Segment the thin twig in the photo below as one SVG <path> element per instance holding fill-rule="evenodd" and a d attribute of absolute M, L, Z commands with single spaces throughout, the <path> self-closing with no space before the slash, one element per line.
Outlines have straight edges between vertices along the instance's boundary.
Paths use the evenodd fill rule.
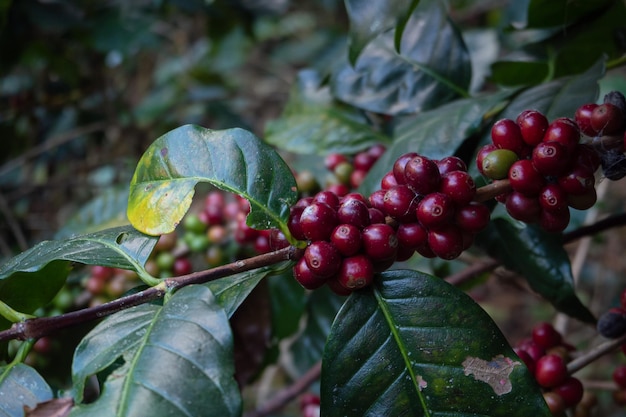
<path fill-rule="evenodd" d="M 483 273 L 491 271 L 498 267 L 500 264 L 500 262 L 494 259 L 487 259 L 476 262 L 462 270 L 454 274 L 449 275 L 445 279 L 447 282 L 455 286 L 458 286 L 474 278 Z"/>
<path fill-rule="evenodd" d="M 125 309 L 163 297 L 168 291 L 178 289 L 188 285 L 205 283 L 221 278 L 275 264 L 283 261 L 296 259 L 301 256 L 301 250 L 291 246 L 280 250 L 238 261 L 214 268 L 177 277 L 164 279 L 163 283 L 140 292 L 127 296 L 93 307 L 62 314 L 57 316 L 36 318 L 16 323 L 9 329 L 0 332 L 0 341 L 15 339 L 25 340 L 33 338 L 39 338 L 64 328 L 84 323 L 104 317 Z"/>
<path fill-rule="evenodd" d="M 12 232 L 18 246 L 21 251 L 26 251 L 28 248 L 28 243 L 26 238 L 19 224 L 7 202 L 6 199 L 2 193 L 0 193 L 0 211 L 3 215 L 8 225 Z"/>
<path fill-rule="evenodd" d="M 605 355 L 614 351 L 622 345 L 626 343 L 626 334 L 618 338 L 607 341 L 593 348 L 589 351 L 571 361 L 567 365 L 567 370 L 569 374 L 572 374 L 583 368 L 590 363 Z"/>
<path fill-rule="evenodd" d="M 563 234 L 563 243 L 569 243 L 585 236 L 593 235 L 612 228 L 626 225 L 626 213 L 621 213 L 606 218 L 588 226 L 583 226 L 570 232 Z"/>
<path fill-rule="evenodd" d="M 311 384 L 318 380 L 321 374 L 322 362 L 319 361 L 297 380 L 292 384 L 281 390 L 261 407 L 256 410 L 245 414 L 244 417 L 266 417 L 274 414 L 280 410 L 299 395 L 306 391 Z"/>
<path fill-rule="evenodd" d="M 480 202 L 484 202 L 494 198 L 502 194 L 508 193 L 512 190 L 509 179 L 504 179 L 502 180 L 496 180 L 491 183 L 481 187 L 476 190 L 476 194 L 473 201 Z"/>

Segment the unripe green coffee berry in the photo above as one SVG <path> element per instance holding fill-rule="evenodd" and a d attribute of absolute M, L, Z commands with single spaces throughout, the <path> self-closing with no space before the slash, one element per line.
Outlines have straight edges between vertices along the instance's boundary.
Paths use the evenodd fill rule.
<path fill-rule="evenodd" d="M 484 174 L 489 178 L 493 180 L 498 180 L 507 178 L 509 170 L 513 163 L 517 161 L 518 157 L 516 153 L 507 149 L 497 149 L 485 156 L 482 162 L 482 169 Z"/>
<path fill-rule="evenodd" d="M 349 184 L 351 175 L 354 170 L 354 168 L 352 164 L 348 162 L 340 162 L 335 168 L 333 172 L 336 177 L 340 183 L 345 184 Z"/>

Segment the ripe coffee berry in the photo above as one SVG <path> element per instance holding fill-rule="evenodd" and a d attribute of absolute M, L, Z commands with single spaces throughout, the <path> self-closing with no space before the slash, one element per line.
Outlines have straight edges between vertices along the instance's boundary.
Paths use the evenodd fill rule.
<path fill-rule="evenodd" d="M 318 276 L 312 272 L 305 261 L 303 256 L 295 265 L 293 268 L 293 275 L 296 280 L 306 289 L 313 290 L 323 286 L 327 279 Z"/>
<path fill-rule="evenodd" d="M 581 401 L 584 393 L 584 388 L 581 382 L 576 378 L 572 377 L 568 377 L 564 382 L 557 386 L 552 389 L 552 391 L 560 396 L 564 401 L 566 409 L 567 408 L 573 407 Z"/>
<path fill-rule="evenodd" d="M 541 207 L 537 198 L 535 197 L 530 197 L 518 192 L 513 192 L 507 197 L 505 206 L 510 216 L 518 220 L 528 223 L 533 223 L 539 220 L 539 217 L 541 213 Z"/>
<path fill-rule="evenodd" d="M 597 151 L 591 146 L 587 144 L 579 144 L 576 148 L 572 157 L 572 161 L 574 166 L 583 166 L 587 168 L 592 172 L 596 173 L 595 172 L 599 167 L 601 163 L 601 159 Z"/>
<path fill-rule="evenodd" d="M 368 206 L 363 202 L 354 198 L 350 198 L 346 199 L 345 196 L 337 211 L 337 217 L 340 223 L 354 224 L 360 229 L 370 224 Z"/>
<path fill-rule="evenodd" d="M 463 206 L 472 201 L 476 193 L 476 186 L 472 177 L 466 171 L 453 171 L 442 176 L 439 188 L 439 192 L 448 195 L 457 206 Z"/>
<path fill-rule="evenodd" d="M 301 230 L 306 239 L 313 241 L 329 239 L 332 232 L 338 223 L 337 212 L 325 203 L 318 203 L 314 202 L 304 209 L 300 217 L 300 224 Z"/>
<path fill-rule="evenodd" d="M 590 190 L 594 188 L 595 182 L 594 174 L 587 168 L 583 166 L 575 166 L 562 176 L 558 178 L 558 184 L 567 194 L 576 195 L 581 195 L 586 193 Z"/>
<path fill-rule="evenodd" d="M 386 222 L 386 218 L 384 212 L 376 208 L 372 207 L 368 209 L 369 213 L 370 220 L 370 224 L 384 223 Z"/>
<path fill-rule="evenodd" d="M 422 225 L 418 223 L 401 223 L 398 227 L 396 234 L 399 244 L 399 248 L 406 247 L 413 249 L 426 243 L 427 243 L 428 234 L 426 229 Z"/>
<path fill-rule="evenodd" d="M 416 209 L 421 198 L 408 185 L 399 185 L 390 189 L 385 193 L 384 200 L 384 211 L 390 216 L 402 222 L 412 222 L 416 220 Z"/>
<path fill-rule="evenodd" d="M 339 252 L 332 243 L 324 241 L 314 241 L 306 248 L 303 256 L 308 266 L 312 273 L 322 278 L 329 278 L 335 274 L 339 269 L 341 260 L 341 256 Z"/>
<path fill-rule="evenodd" d="M 562 117 L 551 122 L 544 135 L 543 142 L 557 142 L 564 146 L 568 152 L 572 152 L 580 140 L 580 131 L 577 124 L 572 120 L 568 118 Z"/>
<path fill-rule="evenodd" d="M 436 161 L 437 166 L 441 175 L 448 174 L 447 173 L 455 171 L 467 171 L 467 167 L 464 161 L 458 157 L 452 156 L 448 156 Z"/>
<path fill-rule="evenodd" d="M 420 202 L 417 209 L 417 220 L 423 225 L 428 228 L 436 227 L 444 225 L 450 222 L 454 215 L 454 204 L 451 198 L 445 194 L 436 192 L 426 195 Z"/>
<path fill-rule="evenodd" d="M 591 122 L 591 117 L 594 110 L 598 105 L 594 103 L 589 103 L 581 106 L 576 110 L 575 115 L 575 121 L 579 127 L 580 131 L 584 134 L 588 136 L 593 137 L 597 135 L 598 131 L 592 127 Z"/>
<path fill-rule="evenodd" d="M 433 230 L 428 231 L 428 245 L 435 255 L 445 260 L 451 260 L 457 258 L 462 252 L 464 248 L 463 235 L 460 228 L 452 224 L 449 224 Z"/>
<path fill-rule="evenodd" d="M 353 225 L 349 224 L 341 224 L 335 228 L 330 238 L 332 243 L 343 256 L 351 256 L 359 252 L 362 244 L 361 237 L 361 233 L 360 229 Z"/>
<path fill-rule="evenodd" d="M 535 168 L 531 160 L 523 159 L 525 160 L 520 160 L 513 163 L 509 171 L 508 176 L 511 186 L 514 190 L 526 195 L 529 196 L 538 195 L 545 184 L 545 178 Z"/>
<path fill-rule="evenodd" d="M 398 185 L 397 181 L 392 171 L 391 171 L 386 174 L 385 174 L 381 180 L 381 184 L 380 185 L 382 190 L 387 190 L 393 187 Z"/>
<path fill-rule="evenodd" d="M 329 153 L 324 159 L 324 164 L 327 169 L 332 172 L 340 163 L 347 163 L 349 162 L 347 157 L 341 154 L 337 153 Z"/>
<path fill-rule="evenodd" d="M 521 133 L 520 128 L 512 119 L 502 119 L 493 124 L 491 131 L 491 137 L 493 142 L 497 148 L 510 150 L 519 155 L 523 154 L 526 146 Z"/>
<path fill-rule="evenodd" d="M 353 163 L 355 170 L 362 170 L 366 172 L 371 168 L 376 161 L 376 156 L 366 151 L 357 153 L 354 157 Z"/>
<path fill-rule="evenodd" d="M 563 358 L 557 355 L 551 354 L 547 354 L 539 359 L 536 363 L 535 378 L 539 385 L 545 388 L 551 388 L 559 385 L 567 380 L 568 374 L 566 364 Z"/>
<path fill-rule="evenodd" d="M 605 103 L 598 106 L 593 110 L 590 121 L 592 128 L 596 130 L 596 131 L 605 135 L 611 135 L 620 132 L 624 123 L 624 116 L 618 107 L 609 103 Z"/>
<path fill-rule="evenodd" d="M 313 202 L 324 203 L 334 209 L 337 209 L 339 205 L 339 197 L 331 191 L 325 190 L 317 193 L 313 198 Z"/>
<path fill-rule="evenodd" d="M 615 368 L 615 369 L 612 375 L 612 378 L 615 383 L 621 388 L 626 388 L 626 365 L 620 365 Z"/>
<path fill-rule="evenodd" d="M 412 153 L 407 153 L 400 156 L 394 163 L 392 171 L 396 180 L 398 184 L 406 184 L 405 175 L 405 168 L 407 163 L 414 157 L 418 156 L 418 153 L 410 152 Z"/>
<path fill-rule="evenodd" d="M 565 210 L 557 212 L 550 211 L 546 210 L 542 210 L 540 216 L 539 221 L 539 226 L 544 230 L 551 233 L 558 233 L 564 231 L 567 227 L 569 223 L 571 216 L 569 210 Z"/>
<path fill-rule="evenodd" d="M 489 209 L 486 205 L 475 202 L 473 202 L 457 209 L 455 213 L 455 223 L 463 230 L 470 233 L 478 233 L 487 227 L 490 219 L 490 213 Z"/>
<path fill-rule="evenodd" d="M 597 193 L 594 187 L 586 193 L 581 195 L 568 195 L 567 199 L 569 207 L 579 210 L 586 210 L 592 207 L 596 203 L 597 199 Z"/>
<path fill-rule="evenodd" d="M 406 184 L 416 192 L 425 195 L 434 192 L 438 189 L 440 181 L 440 174 L 436 163 L 428 158 L 418 155 L 409 160 L 405 166 L 404 173 Z"/>
<path fill-rule="evenodd" d="M 337 281 L 345 288 L 352 290 L 363 288 L 370 285 L 372 283 L 374 274 L 374 268 L 370 259 L 365 254 L 359 254 L 351 257 L 344 258 L 337 276 Z"/>
<path fill-rule="evenodd" d="M 545 349 L 549 349 L 560 344 L 562 341 L 562 336 L 551 324 L 546 322 L 542 322 L 533 327 L 532 332 L 532 340 L 537 344 Z"/>
<path fill-rule="evenodd" d="M 493 180 L 497 180 L 507 178 L 509 170 L 513 163 L 518 160 L 518 155 L 513 151 L 506 149 L 498 149 L 491 152 L 482 158 L 482 167 L 481 171 L 484 175 Z"/>
<path fill-rule="evenodd" d="M 565 173 L 569 165 L 569 161 L 567 149 L 560 142 L 542 142 L 533 149 L 532 156 L 532 162 L 538 172 L 545 176 L 559 176 Z"/>
<path fill-rule="evenodd" d="M 553 416 L 559 416 L 564 412 L 566 408 L 565 403 L 562 397 L 554 392 L 549 391 L 543 393 L 544 400 L 549 408 L 550 412 Z"/>
<path fill-rule="evenodd" d="M 543 187 L 538 198 L 540 206 L 544 210 L 555 212 L 561 212 L 567 210 L 568 206 L 568 195 L 557 183 L 550 183 Z"/>
<path fill-rule="evenodd" d="M 542 142 L 549 123 L 546 117 L 540 112 L 536 110 L 526 110 L 518 115 L 516 122 L 520 128 L 521 135 L 525 143 L 530 146 L 533 147 Z"/>
<path fill-rule="evenodd" d="M 365 253 L 374 261 L 382 261 L 395 258 L 398 247 L 398 240 L 396 236 L 395 231 L 392 227 L 386 224 L 374 224 L 364 228 L 362 231 L 362 240 Z"/>

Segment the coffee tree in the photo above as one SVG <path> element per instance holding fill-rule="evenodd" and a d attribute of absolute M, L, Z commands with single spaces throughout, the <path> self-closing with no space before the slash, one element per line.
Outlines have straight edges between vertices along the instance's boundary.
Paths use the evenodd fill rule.
<path fill-rule="evenodd" d="M 255 376 L 242 377 L 235 353 L 240 347 L 262 342 L 236 333 L 233 320 L 260 287 L 271 312 L 272 347 L 251 372 L 259 374 L 284 354 L 292 355 L 298 378 L 250 415 L 272 415 L 319 379 L 319 387 L 301 398 L 302 415 L 345 416 L 465 416 L 592 415 L 595 396 L 576 373 L 617 350 L 626 340 L 626 296 L 593 311 L 577 289 L 565 244 L 624 223 L 619 212 L 595 224 L 581 226 L 585 211 L 597 207 L 599 183 L 620 180 L 625 174 L 626 101 L 614 77 L 623 63 L 626 11 L 623 1 L 524 1 L 512 3 L 501 16 L 508 52 L 493 62 L 481 56 L 497 45 L 487 33 L 460 30 L 444 1 L 345 1 L 350 31 L 343 59 L 326 70 L 301 70 L 282 115 L 268 123 L 262 139 L 244 128 L 214 130 L 194 125 L 179 126 L 156 139 L 139 160 L 128 191 L 128 225 L 42 242 L 0 266 L 0 339 L 4 361 L 0 369 L 0 415 L 141 416 L 240 416 L 244 411 L 244 391 Z M 488 284 L 487 274 L 498 267 L 518 277 L 518 283 L 550 309 L 597 336 L 596 343 L 580 348 L 568 342 L 568 333 L 546 322 L 535 323 L 525 339 L 510 341 L 493 319 L 467 291 Z M 40 375 L 30 358 L 45 355 L 50 337 L 77 326 L 90 326 L 73 351 L 70 389 L 58 389 Z M 77 308 L 70 290 L 72 269 L 82 270 L 90 300 L 83 308 Z M 623 366 L 613 372 L 615 401 L 623 405 L 626 380 Z M 52 302 L 58 314 L 45 314 Z"/>

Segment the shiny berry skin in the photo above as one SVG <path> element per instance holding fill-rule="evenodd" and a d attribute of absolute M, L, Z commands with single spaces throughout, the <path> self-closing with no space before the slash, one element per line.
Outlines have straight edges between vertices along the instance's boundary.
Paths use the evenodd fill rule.
<path fill-rule="evenodd" d="M 325 189 L 329 191 L 330 191 L 336 194 L 336 195 L 340 197 L 344 196 L 350 192 L 350 188 L 347 185 L 343 184 L 332 184 Z"/>
<path fill-rule="evenodd" d="M 420 155 L 418 155 L 407 162 L 404 172 L 406 184 L 419 194 L 428 194 L 437 190 L 440 182 L 440 177 L 439 170 L 436 163 L 428 158 Z"/>
<path fill-rule="evenodd" d="M 375 224 L 365 227 L 362 231 L 362 239 L 364 252 L 373 260 L 376 261 L 386 260 L 395 258 L 398 246 L 398 240 L 396 236 L 395 231 L 390 225 L 380 223 L 382 224 Z"/>
<path fill-rule="evenodd" d="M 417 219 L 421 224 L 427 228 L 437 227 L 447 224 L 453 219 L 455 206 L 451 198 L 445 194 L 441 193 L 432 193 L 425 196 L 420 202 L 417 209 Z"/>
<path fill-rule="evenodd" d="M 533 223 L 539 220 L 540 215 L 542 211 L 537 198 L 525 196 L 524 194 L 517 192 L 513 192 L 507 197 L 505 206 L 510 216 L 523 222 L 529 223 Z"/>
<path fill-rule="evenodd" d="M 457 206 L 463 206 L 472 201 L 476 193 L 476 185 L 472 177 L 467 172 L 461 171 L 454 171 L 442 175 L 439 188 L 439 192 L 448 195 Z"/>
<path fill-rule="evenodd" d="M 600 316 L 597 323 L 597 330 L 604 337 L 612 339 L 618 338 L 626 333 L 626 309 L 622 308 L 612 308 Z"/>
<path fill-rule="evenodd" d="M 295 265 L 293 268 L 293 274 L 295 279 L 306 289 L 313 290 L 318 288 L 324 285 L 327 279 L 318 276 L 312 272 L 305 261 L 303 256 Z"/>
<path fill-rule="evenodd" d="M 598 134 L 598 130 L 592 127 L 591 122 L 591 117 L 594 110 L 599 105 L 595 103 L 589 103 L 581 106 L 576 110 L 574 119 L 578 126 L 581 132 L 587 136 L 593 137 Z"/>
<path fill-rule="evenodd" d="M 540 112 L 536 110 L 526 110 L 518 115 L 516 122 L 520 128 L 521 135 L 525 143 L 533 147 L 542 142 L 545 132 L 548 128 L 549 122 L 545 116 Z"/>
<path fill-rule="evenodd" d="M 376 161 L 378 159 L 373 155 L 366 151 L 357 153 L 354 157 L 353 163 L 355 170 L 362 170 L 368 172 Z"/>
<path fill-rule="evenodd" d="M 341 154 L 337 153 L 329 153 L 324 159 L 324 164 L 327 169 L 332 172 L 341 163 L 348 163 L 349 161 L 347 157 Z"/>
<path fill-rule="evenodd" d="M 334 229 L 330 239 L 333 244 L 343 256 L 351 256 L 359 252 L 362 246 L 361 230 L 355 226 L 350 224 L 340 224 Z"/>
<path fill-rule="evenodd" d="M 189 274 L 193 271 L 193 267 L 191 262 L 188 258 L 184 257 L 180 257 L 175 260 L 173 265 L 172 270 L 174 276 L 180 276 Z"/>
<path fill-rule="evenodd" d="M 350 174 L 349 183 L 351 187 L 355 189 L 359 187 L 367 175 L 368 171 L 367 171 L 360 169 L 356 169 Z"/>
<path fill-rule="evenodd" d="M 540 206 L 544 210 L 555 212 L 561 212 L 567 210 L 568 206 L 568 195 L 557 183 L 550 183 L 543 187 L 538 198 Z"/>
<path fill-rule="evenodd" d="M 434 254 L 438 257 L 445 260 L 451 260 L 457 258 L 462 252 L 464 248 L 463 235 L 460 228 L 451 224 L 432 230 L 428 231 L 428 245 Z"/>
<path fill-rule="evenodd" d="M 365 203 L 357 199 L 344 199 L 337 210 L 337 217 L 340 223 L 352 224 L 360 228 L 362 228 L 370 224 L 368 207 Z"/>
<path fill-rule="evenodd" d="M 386 150 L 386 149 L 385 145 L 380 144 L 376 144 L 369 148 L 366 152 L 371 155 L 377 160 L 383 155 Z"/>
<path fill-rule="evenodd" d="M 562 397 L 554 392 L 549 391 L 543 393 L 543 397 L 552 416 L 559 416 L 564 413 L 566 408 L 565 403 Z"/>
<path fill-rule="evenodd" d="M 520 348 L 515 348 L 517 349 L 514 349 L 517 356 L 521 359 L 524 364 L 528 369 L 530 373 L 534 375 L 534 374 L 536 367 L 536 363 L 534 359 L 532 358 L 528 352 Z"/>
<path fill-rule="evenodd" d="M 366 204 L 369 208 L 369 200 L 364 196 L 360 193 L 356 192 L 350 192 L 343 196 L 340 201 L 342 203 L 348 200 L 355 199 Z"/>
<path fill-rule="evenodd" d="M 546 231 L 552 233 L 557 233 L 561 232 L 566 229 L 569 223 L 570 219 L 570 214 L 569 210 L 565 210 L 557 212 L 550 211 L 546 210 L 542 210 L 540 216 L 538 223 L 541 228 Z"/>
<path fill-rule="evenodd" d="M 551 324 L 546 322 L 542 322 L 534 326 L 532 330 L 532 340 L 540 346 L 545 349 L 549 349 L 560 344 L 562 341 L 562 336 Z"/>
<path fill-rule="evenodd" d="M 481 147 L 478 152 L 475 160 L 477 168 L 482 175 L 486 175 L 483 170 L 483 162 L 484 158 L 492 152 L 498 149 L 493 143 L 491 143 Z"/>
<path fill-rule="evenodd" d="M 567 194 L 576 195 L 581 195 L 587 193 L 590 189 L 594 188 L 595 182 L 594 174 L 584 166 L 575 166 L 562 176 L 558 178 L 558 183 Z"/>
<path fill-rule="evenodd" d="M 391 171 L 386 174 L 385 174 L 381 180 L 380 188 L 383 190 L 387 190 L 399 184 L 397 182 L 394 175 Z"/>
<path fill-rule="evenodd" d="M 305 249 L 303 257 L 312 273 L 322 278 L 329 278 L 337 272 L 340 266 L 341 256 L 336 247 L 331 243 L 324 241 L 314 241 Z"/>
<path fill-rule="evenodd" d="M 288 247 L 290 244 L 283 232 L 279 230 L 274 228 L 275 229 L 271 229 L 269 240 L 270 250 L 274 251 Z"/>
<path fill-rule="evenodd" d="M 351 257 L 344 258 L 337 276 L 337 281 L 345 288 L 352 290 L 360 289 L 369 285 L 372 283 L 374 275 L 374 268 L 371 260 L 365 254 L 359 254 Z"/>
<path fill-rule="evenodd" d="M 406 184 L 405 175 L 405 168 L 407 163 L 414 157 L 415 157 L 419 154 L 412 152 L 401 155 L 399 158 L 398 157 L 394 163 L 392 171 L 395 178 L 398 184 Z"/>
<path fill-rule="evenodd" d="M 448 156 L 436 161 L 437 166 L 441 175 L 448 174 L 447 173 L 455 171 L 467 171 L 467 166 L 463 160 L 455 156 Z"/>
<path fill-rule="evenodd" d="M 343 296 L 349 296 L 352 292 L 352 290 L 344 287 L 339 282 L 336 278 L 333 278 L 326 281 L 326 285 L 330 288 L 332 292 L 338 295 Z"/>
<path fill-rule="evenodd" d="M 483 230 L 487 227 L 490 220 L 490 210 L 486 205 L 476 202 L 472 202 L 467 205 L 461 207 L 456 210 L 454 220 L 456 225 L 466 232 L 477 233 Z"/>
<path fill-rule="evenodd" d="M 513 151 L 518 155 L 522 155 L 527 145 L 525 143 L 522 137 L 520 128 L 512 119 L 501 119 L 494 123 L 491 130 L 491 137 L 494 144 L 500 149 L 507 149 Z"/>
<path fill-rule="evenodd" d="M 406 247 L 414 249 L 415 248 L 426 243 L 428 238 L 428 232 L 421 224 L 417 223 L 401 223 L 398 227 L 396 234 L 398 241 L 400 247 Z"/>
<path fill-rule="evenodd" d="M 384 211 L 384 198 L 387 191 L 388 190 L 382 189 L 378 189 L 371 194 L 368 199 L 371 207 Z"/>
<path fill-rule="evenodd" d="M 579 403 L 582 399 L 584 391 L 584 388 L 581 382 L 577 378 L 573 377 L 568 377 L 564 382 L 557 386 L 552 389 L 552 391 L 560 396 L 564 401 L 566 409 L 572 407 Z"/>
<path fill-rule="evenodd" d="M 536 170 L 531 160 L 524 159 L 517 161 L 512 164 L 508 174 L 511 186 L 513 190 L 524 194 L 528 196 L 538 195 L 546 182 L 544 176 Z"/>
<path fill-rule="evenodd" d="M 317 193 L 313 198 L 313 202 L 324 203 L 334 209 L 337 209 L 339 205 L 339 197 L 334 193 L 328 190 L 324 190 Z"/>
<path fill-rule="evenodd" d="M 617 366 L 612 374 L 612 378 L 615 383 L 621 388 L 626 388 L 626 365 L 621 365 Z"/>
<path fill-rule="evenodd" d="M 569 165 L 569 161 L 567 149 L 560 143 L 556 142 L 542 142 L 533 149 L 532 156 L 532 162 L 538 172 L 545 176 L 559 176 L 565 173 Z"/>
<path fill-rule="evenodd" d="M 507 178 L 509 170 L 513 163 L 519 159 L 516 153 L 507 149 L 497 149 L 482 158 L 482 173 L 489 178 L 493 180 L 497 180 Z"/>
<path fill-rule="evenodd" d="M 416 209 L 421 199 L 408 185 L 399 185 L 390 189 L 385 193 L 384 200 L 384 211 L 390 216 L 402 222 L 412 222 L 416 220 Z"/>
<path fill-rule="evenodd" d="M 369 212 L 370 224 L 386 223 L 386 217 L 383 211 L 373 207 L 372 207 L 368 209 Z"/>
<path fill-rule="evenodd" d="M 612 135 L 620 132 L 624 124 L 624 116 L 618 107 L 609 103 L 604 103 L 595 108 L 592 113 L 590 122 L 593 129 L 604 135 Z"/>
<path fill-rule="evenodd" d="M 566 364 L 562 357 L 554 354 L 547 354 L 536 361 L 535 379 L 539 385 L 545 388 L 550 388 L 558 386 L 568 378 L 568 374 Z"/>
<path fill-rule="evenodd" d="M 303 210 L 300 219 L 300 225 L 302 232 L 307 239 L 312 241 L 325 240 L 329 239 L 332 232 L 338 224 L 337 212 L 329 206 L 327 204 L 314 202 Z"/>
<path fill-rule="evenodd" d="M 543 142 L 558 142 L 566 148 L 568 152 L 572 152 L 580 140 L 580 131 L 577 124 L 572 120 L 565 117 L 561 117 L 551 122 L 544 135 Z"/>

